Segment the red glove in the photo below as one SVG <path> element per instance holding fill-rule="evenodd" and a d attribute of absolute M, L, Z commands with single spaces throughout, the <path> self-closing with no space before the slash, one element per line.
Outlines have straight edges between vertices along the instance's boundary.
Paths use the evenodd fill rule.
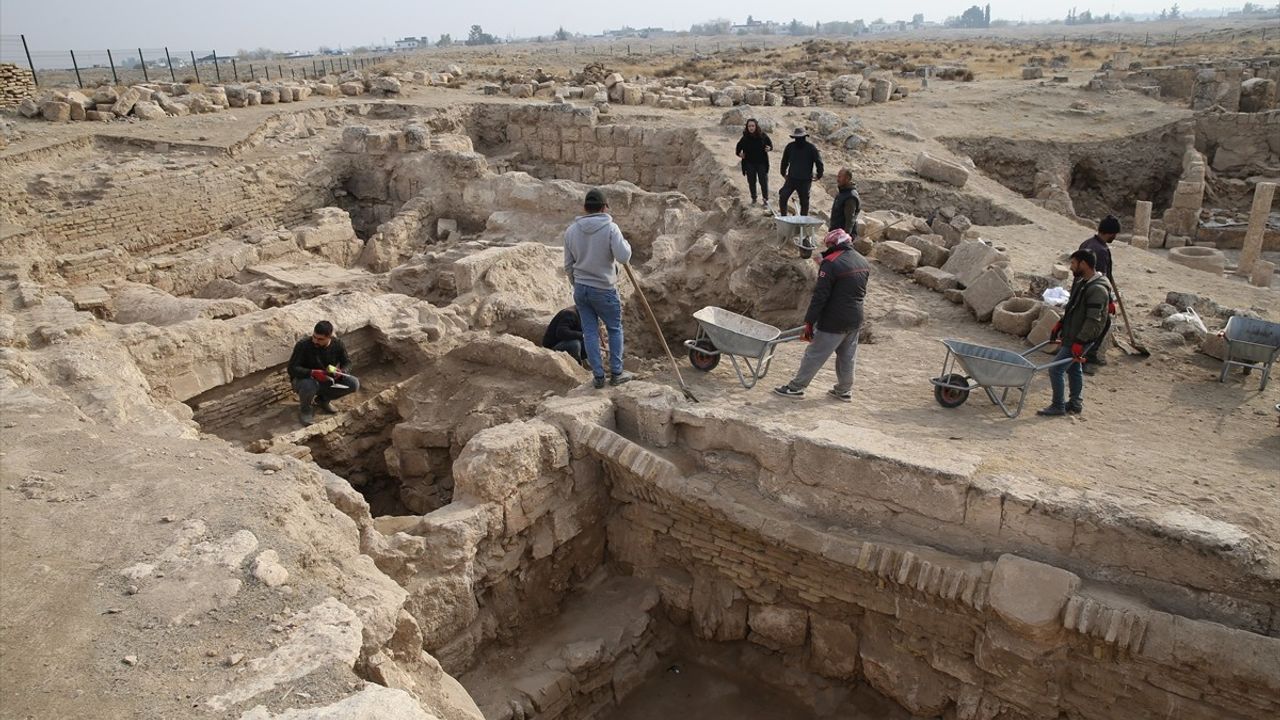
<path fill-rule="evenodd" d="M 1083 364 L 1087 361 L 1084 356 L 1084 346 L 1080 343 L 1074 343 L 1071 347 L 1071 351 L 1074 361 Z"/>
<path fill-rule="evenodd" d="M 806 342 L 812 341 L 814 332 L 814 327 L 812 323 L 805 323 L 804 328 L 802 332 L 801 339 Z"/>
<path fill-rule="evenodd" d="M 328 380 L 329 378 L 328 374 L 323 370 L 319 369 L 311 370 L 310 375 L 312 379 L 318 382 L 322 382 Z"/>
<path fill-rule="evenodd" d="M 1050 342 L 1055 342 L 1059 341 L 1063 325 L 1061 321 L 1058 321 L 1053 327 L 1049 338 Z"/>
<path fill-rule="evenodd" d="M 1115 301 L 1109 301 L 1108 308 L 1108 314 L 1115 315 L 1117 310 L 1117 306 Z"/>

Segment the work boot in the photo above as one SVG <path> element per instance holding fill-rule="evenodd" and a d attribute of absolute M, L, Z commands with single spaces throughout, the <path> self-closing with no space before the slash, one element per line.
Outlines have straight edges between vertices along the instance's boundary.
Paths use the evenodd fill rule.
<path fill-rule="evenodd" d="M 1082 371 L 1085 375 L 1094 376 L 1098 373 L 1097 365 L 1091 362 L 1086 362 L 1082 368 Z"/>
<path fill-rule="evenodd" d="M 624 370 L 623 372 L 612 375 L 609 381 L 610 385 L 615 387 L 629 382 L 636 378 L 633 373 Z"/>
<path fill-rule="evenodd" d="M 1067 415 L 1067 409 L 1065 405 L 1051 404 L 1051 405 L 1041 410 L 1037 411 L 1037 415 L 1051 417 Z"/>
<path fill-rule="evenodd" d="M 335 409 L 327 399 L 320 399 L 315 403 L 321 411 L 327 414 L 337 414 L 339 411 Z"/>
<path fill-rule="evenodd" d="M 593 387 L 597 389 L 602 389 L 605 385 L 605 379 L 603 376 L 593 377 Z"/>
<path fill-rule="evenodd" d="M 1069 400 L 1065 408 L 1067 413 L 1072 414 L 1082 414 L 1082 400 L 1075 399 L 1073 400 Z"/>
<path fill-rule="evenodd" d="M 299 413 L 299 422 L 305 427 L 314 423 L 314 412 L 311 406 L 301 406 Z"/>

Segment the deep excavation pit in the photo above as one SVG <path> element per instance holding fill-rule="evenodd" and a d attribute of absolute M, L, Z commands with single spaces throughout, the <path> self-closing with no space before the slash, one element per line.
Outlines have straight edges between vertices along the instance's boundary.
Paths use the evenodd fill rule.
<path fill-rule="evenodd" d="M 564 220 L 579 211 L 585 183 L 604 185 L 669 341 L 688 334 L 691 311 L 715 304 L 779 325 L 795 322 L 817 271 L 773 238 L 773 221 L 732 202 L 736 179 L 719 171 L 697 131 L 604 121 L 593 108 L 478 104 L 435 113 L 385 105 L 300 117 L 289 132 L 315 159 L 300 175 L 266 160 L 234 171 L 276 180 L 272 192 L 227 203 L 225 217 L 169 225 L 152 238 L 94 249 L 65 234 L 28 276 L 58 287 L 58 307 L 94 312 L 137 369 L 133 392 L 148 393 L 171 415 L 260 456 L 265 479 L 299 468 L 320 474 L 326 512 L 348 518 L 361 555 L 394 590 L 360 588 L 349 603 L 365 612 L 382 594 L 401 597 L 388 617 L 367 621 L 364 647 L 347 662 L 363 680 L 427 697 L 455 676 L 488 720 L 649 720 L 676 717 L 794 720 L 1264 718 L 1280 712 L 1280 669 L 1270 652 L 1280 628 L 1276 580 L 1262 576 L 1246 538 L 1127 517 L 1093 498 L 1057 495 L 1030 481 L 992 473 L 974 460 L 929 456 L 903 441 L 765 421 L 738 408 L 687 404 L 672 388 L 643 381 L 594 395 L 583 388 L 590 375 L 568 357 L 535 346 L 547 321 L 572 295 L 559 267 Z M 350 349 L 364 392 L 338 401 L 342 412 L 301 429 L 283 366 L 291 346 L 320 318 L 332 319 Z M 861 187 L 868 208 L 909 212 L 946 205 L 981 226 L 1023 225 L 1025 219 L 997 202 L 914 180 L 868 180 Z M 1075 161 L 1070 182 L 1079 212 L 1130 201 L 1152 189 L 1132 186 L 1113 198 L 1089 195 L 1112 180 L 1086 153 Z M 990 175 L 1016 185 L 1014 165 L 1044 149 L 957 143 Z M 629 363 L 658 357 L 656 342 L 628 296 Z M 368 648 L 374 625 L 386 636 Z M 47 199 L 30 199 L 33 219 Z M 1164 157 L 1146 159 L 1159 176 Z"/>

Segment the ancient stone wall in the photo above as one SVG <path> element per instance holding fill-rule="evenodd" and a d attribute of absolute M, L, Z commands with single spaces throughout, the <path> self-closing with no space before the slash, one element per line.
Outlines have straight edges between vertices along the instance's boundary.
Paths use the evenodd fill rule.
<path fill-rule="evenodd" d="M 1196 117 L 1196 148 L 1206 155 L 1214 171 L 1235 178 L 1244 178 L 1256 175 L 1269 175 L 1280 163 L 1280 110 L 1263 113 L 1210 113 Z"/>
<path fill-rule="evenodd" d="M 36 87 L 31 71 L 12 63 L 0 63 L 0 107 L 10 107 L 16 105 L 24 99 L 34 96 Z"/>
<path fill-rule="evenodd" d="M 1271 718 L 1280 708 L 1280 640 L 1156 610 L 1088 583 L 1069 571 L 1011 554 L 980 563 L 920 545 L 881 540 L 787 510 L 780 498 L 764 503 L 755 491 L 722 474 L 683 475 L 674 466 L 602 426 L 574 425 L 570 437 L 608 465 L 613 497 L 623 505 L 610 519 L 610 556 L 633 573 L 653 580 L 672 619 L 687 621 L 696 636 L 717 641 L 747 640 L 768 647 L 828 677 L 865 681 L 918 716 L 934 716 L 953 711 L 960 718 L 1056 718 L 1067 712 L 1074 717 L 1119 720 L 1171 713 L 1184 718 Z M 654 418 L 656 406 L 639 413 Z M 662 425 L 646 423 L 648 435 Z M 740 436 L 733 446 L 750 447 Z"/>

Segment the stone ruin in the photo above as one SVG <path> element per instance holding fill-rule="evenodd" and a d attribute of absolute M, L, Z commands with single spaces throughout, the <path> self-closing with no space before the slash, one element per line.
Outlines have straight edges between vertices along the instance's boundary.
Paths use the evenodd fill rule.
<path fill-rule="evenodd" d="M 670 127 L 620 120 L 581 104 L 471 102 L 438 109 L 350 96 L 346 104 L 283 109 L 215 157 L 196 145 L 74 141 L 5 156 L 1 335 L 8 503 L 63 523 L 85 523 L 134 476 L 165 485 L 166 499 L 132 498 L 163 516 L 121 547 L 106 548 L 89 597 L 131 625 L 104 631 L 104 651 L 152 642 L 107 663 L 115 673 L 178 668 L 205 678 L 179 692 L 102 700 L 122 713 L 255 719 L 321 717 L 501 720 L 660 717 L 653 683 L 684 673 L 692 699 L 726 683 L 777 718 L 1010 718 L 1271 718 L 1280 713 L 1280 587 L 1251 531 L 1182 510 L 1156 514 L 989 466 L 973 455 L 920 453 L 898 438 L 762 419 L 745 408 L 687 403 L 671 386 L 641 381 L 597 395 L 579 389 L 590 376 L 567 357 L 536 346 L 547 320 L 570 298 L 556 243 L 588 185 L 603 185 L 667 335 L 677 337 L 694 309 L 713 304 L 784 326 L 803 310 L 816 270 L 772 238 L 773 221 L 744 209 L 738 179 L 716 155 L 725 131 L 715 125 Z M 1056 317 L 1038 293 L 1064 279 L 1059 268 L 1018 276 L 1004 246 L 983 239 L 983 228 L 1031 223 L 1004 204 L 966 192 L 972 169 L 936 146 L 893 175 L 863 182 L 859 244 L 886 285 L 909 278 L 1005 333 L 1034 341 Z M 332 319 L 351 350 L 365 389 L 338 414 L 298 429 L 282 367 L 292 344 L 319 318 Z M 1209 159 L 1184 148 L 1183 180 L 1158 223 L 1171 229 L 1203 191 Z M 95 470 L 121 479 L 105 489 L 38 465 L 98 457 Z M 646 102 L 651 91 L 606 79 L 603 94 Z M 226 87 L 226 100 L 266 102 L 273 89 Z M 641 363 L 657 361 L 653 340 L 629 335 Z M 830 140 L 849 122 L 813 116 Z M 680 88 L 711 105 L 730 91 Z M 905 327 L 928 319 L 902 311 L 884 320 Z M 636 303 L 627 302 L 627 328 L 645 327 Z M 232 653 L 213 649 L 248 628 Z M 44 701 L 14 696 L 20 714 Z"/>

